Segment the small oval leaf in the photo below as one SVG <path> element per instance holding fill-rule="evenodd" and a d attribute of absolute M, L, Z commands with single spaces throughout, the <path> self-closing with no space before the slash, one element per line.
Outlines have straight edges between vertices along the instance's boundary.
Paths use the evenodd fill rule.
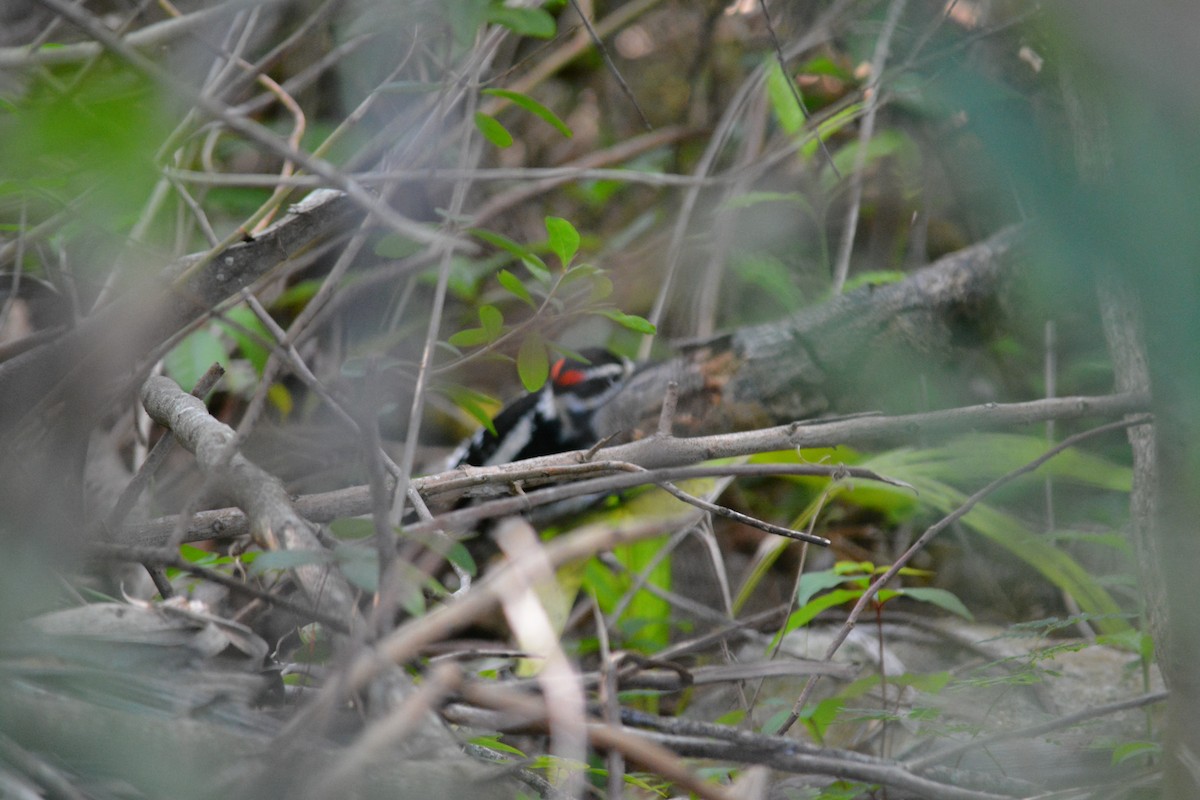
<path fill-rule="evenodd" d="M 485 89 L 482 94 L 500 97 L 508 100 L 516 105 L 537 116 L 555 128 L 567 138 L 573 138 L 573 131 L 556 114 L 540 103 L 524 94 L 504 89 Z"/>
<path fill-rule="evenodd" d="M 580 235 L 570 222 L 560 217 L 549 216 L 544 219 L 551 249 L 558 255 L 564 269 L 568 267 L 578 250 L 580 242 Z"/>
<path fill-rule="evenodd" d="M 519 35 L 547 39 L 552 38 L 556 32 L 556 26 L 554 18 L 546 10 L 539 8 L 517 8 L 498 5 L 489 8 L 487 12 L 487 19 L 489 23 L 500 25 Z"/>
<path fill-rule="evenodd" d="M 548 269 L 541 258 L 524 246 L 501 234 L 485 229 L 471 229 L 469 233 L 486 242 L 511 254 L 523 262 L 528 267 L 530 262 L 543 271 L 549 277 Z M 534 268 L 530 267 L 532 273 Z"/>
<path fill-rule="evenodd" d="M 503 327 L 503 316 L 501 311 L 496 307 L 492 305 L 484 305 L 479 308 L 479 317 L 482 328 L 488 336 L 489 341 L 498 337 L 502 331 Z"/>
<path fill-rule="evenodd" d="M 487 343 L 489 339 L 487 332 L 481 328 L 471 328 L 459 331 L 449 337 L 447 341 L 451 345 L 455 347 L 473 347 L 482 345 Z"/>
<path fill-rule="evenodd" d="M 531 333 L 525 337 L 518 352 L 517 361 L 518 374 L 526 391 L 533 393 L 540 390 L 547 380 L 549 373 L 549 362 L 546 344 L 541 335 L 537 333 Z"/>
<path fill-rule="evenodd" d="M 613 309 L 600 312 L 605 316 L 623 327 L 635 332 L 645 334 L 655 334 L 657 331 L 656 326 L 640 316 L 626 314 L 617 310 Z"/>
<path fill-rule="evenodd" d="M 501 269 L 497 275 L 497 279 L 502 286 L 511 293 L 532 307 L 536 308 L 536 304 L 531 295 L 519 278 L 507 270 Z"/>
<path fill-rule="evenodd" d="M 475 112 L 475 122 L 476 126 L 486 139 L 495 146 L 501 148 L 510 147 L 514 141 L 512 135 L 494 118 L 482 112 Z"/>

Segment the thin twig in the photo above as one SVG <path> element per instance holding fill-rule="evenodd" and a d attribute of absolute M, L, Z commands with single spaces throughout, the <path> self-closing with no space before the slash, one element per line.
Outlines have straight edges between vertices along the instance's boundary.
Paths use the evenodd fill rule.
<path fill-rule="evenodd" d="M 812 117 L 794 80 L 788 75 L 785 56 L 770 15 L 766 0 L 759 0 L 759 4 L 773 48 L 776 60 L 785 81 L 806 122 L 812 124 Z M 841 175 L 837 168 L 824 140 L 820 135 L 820 131 L 816 129 L 815 134 L 819 148 L 835 176 L 840 179 Z"/>
<path fill-rule="evenodd" d="M 97 555 L 110 560 L 129 561 L 168 567 L 182 571 L 222 586 L 233 592 L 245 595 L 262 601 L 302 619 L 316 621 L 334 631 L 344 634 L 350 633 L 350 629 L 342 619 L 325 613 L 314 607 L 292 601 L 251 585 L 240 579 L 189 562 L 173 550 L 104 543 L 94 543 L 87 546 Z"/>
<path fill-rule="evenodd" d="M 613 61 L 606 47 L 589 20 L 577 0 L 570 0 L 571 5 L 579 17 L 593 43 L 601 55 L 614 78 L 638 114 L 647 131 L 652 131 L 653 127 L 647 117 L 630 88 Z"/>
<path fill-rule="evenodd" d="M 843 227 L 837 259 L 833 271 L 832 292 L 836 294 L 841 292 L 847 278 L 861 204 L 868 145 L 873 134 L 877 112 L 880 105 L 879 96 L 882 75 L 887 59 L 890 42 L 906 4 L 906 0 L 892 0 L 871 61 L 871 76 L 864 92 L 867 108 L 862 121 L 854 166 L 850 178 L 851 183 L 847 217 Z"/>

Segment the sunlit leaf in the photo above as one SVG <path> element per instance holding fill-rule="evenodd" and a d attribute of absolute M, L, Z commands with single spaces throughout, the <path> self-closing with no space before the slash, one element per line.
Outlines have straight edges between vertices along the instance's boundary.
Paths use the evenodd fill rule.
<path fill-rule="evenodd" d="M 564 269 L 566 269 L 578 251 L 580 243 L 580 235 L 570 222 L 560 217 L 549 216 L 544 219 L 548 235 L 550 248 L 559 258 Z"/>

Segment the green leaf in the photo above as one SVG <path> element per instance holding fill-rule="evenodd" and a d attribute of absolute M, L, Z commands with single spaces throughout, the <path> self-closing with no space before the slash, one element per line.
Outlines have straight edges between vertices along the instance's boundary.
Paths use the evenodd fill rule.
<path fill-rule="evenodd" d="M 496 433 L 490 414 L 485 405 L 495 406 L 499 405 L 497 401 L 485 394 L 462 386 L 454 385 L 445 388 L 444 392 L 455 404 L 466 412 L 492 433 Z"/>
<path fill-rule="evenodd" d="M 569 266 L 571 261 L 578 251 L 580 243 L 580 235 L 570 222 L 560 217 L 547 216 L 544 220 L 549 239 L 550 248 L 559 258 L 564 270 Z"/>
<path fill-rule="evenodd" d="M 966 494 L 947 481 L 974 485 L 1020 466 L 1045 451 L 1045 442 L 1036 437 L 1009 434 L 977 434 L 963 437 L 939 448 L 893 450 L 862 461 L 859 465 L 911 484 L 917 491 L 917 502 L 946 515 L 966 501 Z M 980 502 L 960 522 L 1004 548 L 1042 574 L 1051 583 L 1074 598 L 1083 611 L 1097 616 L 1097 628 L 1106 635 L 1129 630 L 1119 605 L 1099 581 L 1069 553 L 1041 534 L 1033 532 L 1021 519 Z M 1048 473 L 1102 488 L 1128 492 L 1128 469 L 1116 467 L 1103 460 L 1080 452 L 1064 452 L 1022 480 L 1034 481 Z M 871 489 L 882 494 L 893 492 L 911 497 L 910 491 L 879 484 Z M 858 488 L 842 495 L 860 499 Z"/>
<path fill-rule="evenodd" d="M 601 311 L 600 313 L 623 327 L 635 332 L 645 334 L 655 334 L 657 330 L 655 326 L 647 320 L 639 316 L 626 314 L 614 309 Z"/>
<path fill-rule="evenodd" d="M 236 341 L 242 356 L 254 367 L 256 374 L 261 376 L 271 351 L 263 342 L 273 342 L 273 337 L 259 318 L 250 308 L 243 305 L 231 309 L 225 316 L 225 320 L 218 320 L 218 324 Z"/>
<path fill-rule="evenodd" d="M 271 570 L 283 570 L 303 566 L 328 563 L 330 555 L 327 551 L 319 550 L 276 550 L 260 554 L 255 560 L 250 569 L 251 574 L 261 574 Z"/>
<path fill-rule="evenodd" d="M 795 135 L 802 127 L 804 123 L 804 117 L 802 109 L 796 101 L 796 96 L 799 90 L 794 94 L 790 86 L 792 79 L 784 74 L 777 61 L 773 61 L 767 75 L 767 93 L 773 110 L 781 128 L 790 135 Z"/>
<path fill-rule="evenodd" d="M 1116 766 L 1127 760 L 1144 755 L 1151 756 L 1157 756 L 1161 754 L 1161 744 L 1153 742 L 1128 742 L 1113 748 L 1111 764 Z"/>
<path fill-rule="evenodd" d="M 899 271 L 877 270 L 858 274 L 846 281 L 843 291 L 848 292 L 865 285 L 880 286 L 899 282 L 907 278 L 909 274 Z"/>
<path fill-rule="evenodd" d="M 810 75 L 827 75 L 845 81 L 851 81 L 855 79 L 853 73 L 847 70 L 826 56 L 818 56 L 799 66 L 796 70 L 797 74 Z"/>
<path fill-rule="evenodd" d="M 503 316 L 501 311 L 496 307 L 492 305 L 484 305 L 479 308 L 478 313 L 482 328 L 487 335 L 489 341 L 496 339 L 501 333 L 503 329 Z"/>
<path fill-rule="evenodd" d="M 213 363 L 227 361 L 228 357 L 225 347 L 210 328 L 202 328 L 185 337 L 165 358 L 165 372 L 186 391 L 190 391 Z"/>
<path fill-rule="evenodd" d="M 769 646 L 768 651 L 773 650 L 781 639 L 793 630 L 803 626 L 813 619 L 822 611 L 848 602 L 855 601 L 864 594 L 861 589 L 839 589 L 817 597 L 791 614 L 783 628 L 778 631 Z"/>
<path fill-rule="evenodd" d="M 330 532 L 340 540 L 349 541 L 368 538 L 374 536 L 375 532 L 374 523 L 369 519 L 358 517 L 336 519 L 329 523 Z"/>
<path fill-rule="evenodd" d="M 875 163 L 880 159 L 891 156 L 897 158 L 901 164 L 906 165 L 911 169 L 919 162 L 919 155 L 917 146 L 909 136 L 895 129 L 878 132 L 867 144 L 866 164 Z M 848 175 L 853 170 L 860 148 L 860 141 L 856 139 L 847 143 L 835 152 L 833 158 L 834 164 L 842 175 Z"/>
<path fill-rule="evenodd" d="M 497 278 L 501 286 L 533 308 L 536 308 L 536 304 L 531 295 L 522 282 L 512 273 L 507 270 L 502 269 L 497 274 Z"/>
<path fill-rule="evenodd" d="M 492 434 L 497 435 L 491 415 L 481 406 L 467 399 L 459 399 L 458 405 Z"/>
<path fill-rule="evenodd" d="M 360 546 L 348 546 L 337 548 L 334 552 L 339 568 L 343 575 L 353 584 L 366 592 L 373 593 L 378 590 L 379 568 L 378 553 L 373 549 Z"/>
<path fill-rule="evenodd" d="M 478 567 L 472 555 L 465 545 L 461 542 L 453 542 L 443 554 L 448 562 L 457 566 L 469 575 L 478 575 Z M 494 428 L 489 420 L 487 427 L 495 433 Z"/>
<path fill-rule="evenodd" d="M 267 392 L 267 397 L 269 401 L 280 413 L 283 418 L 287 418 L 293 410 L 294 402 L 291 392 L 282 384 L 277 382 L 269 386 Z"/>
<path fill-rule="evenodd" d="M 584 263 L 573 265 L 565 272 L 561 280 L 561 285 L 566 286 L 575 281 L 585 278 L 598 276 L 603 274 L 603 270 L 593 265 Z"/>
<path fill-rule="evenodd" d="M 803 607 L 818 593 L 827 589 L 831 589 L 842 584 L 848 579 L 833 570 L 824 570 L 816 572 L 810 572 L 802 574 L 797 588 L 796 606 Z"/>
<path fill-rule="evenodd" d="M 592 286 L 589 299 L 593 302 L 598 302 L 607 298 L 612 294 L 614 287 L 611 279 L 606 275 L 602 273 L 598 273 L 592 277 Z"/>
<path fill-rule="evenodd" d="M 446 341 L 452 346 L 461 348 L 468 347 L 474 347 L 486 344 L 490 341 L 487 331 L 482 328 L 469 328 L 457 332 L 449 337 Z"/>
<path fill-rule="evenodd" d="M 511 254 L 520 260 L 535 277 L 544 282 L 549 283 L 550 273 L 548 268 L 541 258 L 526 247 L 498 233 L 484 229 L 471 229 L 469 233 L 486 242 Z"/>
<path fill-rule="evenodd" d="M 528 96 L 517 92 L 501 89 L 485 89 L 482 94 L 501 97 L 507 100 L 537 116 L 555 128 L 567 138 L 573 138 L 573 132 L 554 112 Z"/>
<path fill-rule="evenodd" d="M 912 587 L 895 590 L 897 594 L 934 605 L 973 622 L 973 616 L 961 601 L 954 594 L 942 589 L 931 587 Z"/>
<path fill-rule="evenodd" d="M 499 752 L 505 752 L 516 756 L 520 758 L 525 758 L 525 754 L 520 750 L 501 741 L 500 734 L 491 734 L 474 737 L 468 741 L 472 744 L 495 750 Z"/>
<path fill-rule="evenodd" d="M 401 259 L 422 251 L 423 245 L 405 236 L 394 233 L 389 233 L 380 238 L 374 247 L 374 253 L 382 258 Z"/>
<path fill-rule="evenodd" d="M 515 8 L 502 5 L 494 5 L 489 8 L 487 14 L 487 21 L 504 27 L 519 35 L 545 39 L 553 38 L 557 31 L 555 20 L 548 12 L 541 8 Z"/>
<path fill-rule="evenodd" d="M 549 270 L 541 259 L 536 257 L 533 259 L 524 259 L 522 263 L 534 278 L 543 284 L 549 286 L 553 280 Z"/>
<path fill-rule="evenodd" d="M 482 112 L 476 112 L 474 120 L 477 128 L 488 141 L 498 148 L 507 148 L 513 144 L 513 137 L 505 127 L 493 117 Z"/>
<path fill-rule="evenodd" d="M 546 343 L 540 334 L 535 332 L 526 336 L 518 352 L 517 361 L 518 374 L 526 391 L 531 393 L 540 390 L 545 383 L 549 375 L 549 361 Z"/>
<path fill-rule="evenodd" d="M 863 111 L 863 103 L 854 103 L 821 122 L 817 126 L 817 134 L 807 139 L 799 149 L 799 154 L 805 159 L 812 159 L 819 149 L 821 140 L 827 140 L 855 120 Z"/>

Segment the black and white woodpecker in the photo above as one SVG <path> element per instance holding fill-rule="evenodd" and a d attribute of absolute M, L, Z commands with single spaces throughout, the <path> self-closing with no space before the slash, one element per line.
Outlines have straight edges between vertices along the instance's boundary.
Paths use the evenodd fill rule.
<path fill-rule="evenodd" d="M 584 361 L 561 357 L 551 365 L 549 380 L 539 391 L 522 396 L 504 406 L 493 420 L 494 432 L 483 427 L 457 448 L 446 463 L 450 469 L 466 465 L 491 466 L 529 458 L 591 447 L 600 439 L 593 426 L 594 414 L 622 389 L 633 371 L 633 362 L 604 350 L 592 348 L 579 352 Z"/>

